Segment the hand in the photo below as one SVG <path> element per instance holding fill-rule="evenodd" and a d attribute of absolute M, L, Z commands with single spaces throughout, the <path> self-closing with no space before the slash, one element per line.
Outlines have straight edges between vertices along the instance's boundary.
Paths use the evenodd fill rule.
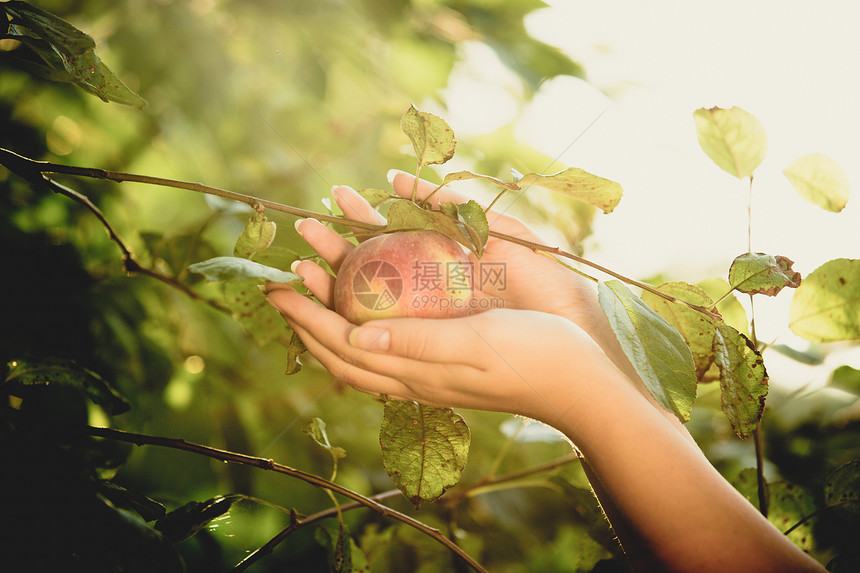
<path fill-rule="evenodd" d="M 502 263 L 506 273 L 504 290 L 492 283 L 480 284 L 476 297 L 489 297 L 503 300 L 503 308 L 540 311 L 565 318 L 582 328 L 604 351 L 640 392 L 669 419 L 674 419 L 673 415 L 658 405 L 623 352 L 598 303 L 596 290 L 590 282 L 544 255 L 506 240 L 490 237 L 481 260 L 471 257 L 476 269 L 482 263 Z M 316 220 L 309 219 L 297 222 L 297 229 L 305 240 L 314 248 L 336 273 L 341 263 L 354 245 Z M 334 277 L 313 261 L 302 261 L 291 269 L 305 278 L 304 284 L 326 307 L 333 308 Z M 385 224 L 385 218 L 369 205 L 358 193 L 346 186 L 335 186 L 332 191 L 337 203 L 348 218 L 381 225 Z M 489 211 L 487 217 L 492 231 L 539 243 L 540 239 L 522 222 L 510 216 Z M 415 180 L 412 175 L 393 170 L 389 175 L 395 194 L 411 199 Z M 444 187 L 432 195 L 430 202 L 434 208 L 445 202 L 465 203 L 468 199 Z M 437 188 L 434 184 L 418 179 L 416 197 L 424 200 Z M 675 427 L 684 433 L 681 424 L 674 420 Z"/>
<path fill-rule="evenodd" d="M 331 374 L 361 391 L 400 400 L 412 400 L 431 405 L 499 411 L 524 415 L 563 429 L 571 410 L 586 393 L 573 387 L 613 375 L 618 379 L 623 378 L 593 340 L 570 321 L 553 315 L 532 311 L 495 309 L 467 317 L 446 320 L 404 319 L 374 320 L 358 328 L 340 316 L 286 286 L 273 286 L 267 298 L 301 337 L 308 349 Z"/>
<path fill-rule="evenodd" d="M 522 246 L 492 237 L 488 241 L 482 258 L 478 259 L 469 253 L 477 271 L 482 264 L 504 264 L 504 282 L 478 281 L 476 297 L 502 299 L 504 308 L 536 310 L 566 317 L 578 323 L 590 323 L 596 302 L 591 285 L 584 279 L 548 258 Z M 307 220 L 299 223 L 297 227 L 302 235 L 335 270 L 352 247 L 350 243 L 316 221 Z M 353 190 L 344 186 L 338 186 L 333 189 L 335 200 L 348 218 L 379 224 L 385 224 L 384 218 Z M 541 242 L 524 224 L 512 217 L 491 211 L 486 214 L 492 230 L 535 242 Z M 308 261 L 295 269 L 306 278 L 306 285 L 329 307 L 333 280 L 325 276 Z M 415 178 L 409 174 L 392 171 L 393 190 L 401 197 L 411 197 Z M 445 202 L 466 203 L 465 197 L 443 188 L 429 199 L 434 208 Z M 425 199 L 437 186 L 419 179 L 417 193 L 418 199 Z"/>

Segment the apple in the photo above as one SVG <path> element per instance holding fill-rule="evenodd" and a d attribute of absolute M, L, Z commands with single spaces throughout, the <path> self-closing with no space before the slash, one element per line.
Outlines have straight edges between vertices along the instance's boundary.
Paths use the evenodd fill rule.
<path fill-rule="evenodd" d="M 468 315 L 473 297 L 472 266 L 462 247 L 455 241 L 436 231 L 405 231 L 380 235 L 360 243 L 344 259 L 337 274 L 334 291 L 334 304 L 336 312 L 354 324 L 360 324 L 373 319 L 408 317 L 425 318 L 450 318 Z"/>

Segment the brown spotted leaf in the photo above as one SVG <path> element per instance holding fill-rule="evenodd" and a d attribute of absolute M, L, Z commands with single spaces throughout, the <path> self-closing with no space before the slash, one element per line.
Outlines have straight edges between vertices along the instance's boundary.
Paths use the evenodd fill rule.
<path fill-rule="evenodd" d="M 436 500 L 450 487 L 458 483 L 466 464 L 470 442 L 470 431 L 463 418 L 450 409 L 428 406 L 409 401 L 392 401 L 385 402 L 382 426 L 380 430 L 380 442 L 383 464 L 388 474 L 407 499 L 417 507 L 423 502 Z"/>
<path fill-rule="evenodd" d="M 860 259 L 835 259 L 825 263 L 808 275 L 793 297 L 789 309 L 789 326 L 795 334 L 808 340 L 829 342 L 843 340 L 853 340 L 860 339 Z"/>
<path fill-rule="evenodd" d="M 733 262 L 729 271 L 729 281 L 733 289 L 749 294 L 763 294 L 769 296 L 776 296 L 784 287 L 797 288 L 801 282 L 801 274 L 792 269 L 793 261 L 783 256 L 775 256 L 762 253 L 746 253 L 737 257 Z"/>
<path fill-rule="evenodd" d="M 524 175 L 517 183 L 523 190 L 529 186 L 534 185 L 558 192 L 598 208 L 609 214 L 619 203 L 623 194 L 622 186 L 617 182 L 594 175 L 578 168 L 569 168 L 561 172 L 551 175 L 543 175 L 532 173 Z"/>
<path fill-rule="evenodd" d="M 798 485 L 783 481 L 767 483 L 768 501 L 768 521 L 780 531 L 785 532 L 811 513 L 816 509 L 813 497 Z M 746 468 L 732 481 L 732 485 L 752 504 L 758 508 L 758 480 L 755 468 Z M 807 552 L 812 550 L 812 541 L 814 537 L 812 533 L 813 523 L 809 521 L 791 530 L 788 537 L 795 545 Z"/>
<path fill-rule="evenodd" d="M 671 324 L 683 337 L 692 352 L 696 370 L 697 379 L 702 381 L 705 374 L 714 362 L 713 340 L 715 333 L 715 324 L 704 314 L 680 302 L 672 302 L 649 292 L 644 292 L 641 299 Z M 707 308 L 713 305 L 711 298 L 699 287 L 682 282 L 670 282 L 659 286 L 658 290 L 686 302 Z"/>
<path fill-rule="evenodd" d="M 746 438 L 750 436 L 756 427 L 763 413 L 765 401 L 768 390 L 768 377 L 762 357 L 748 338 L 726 324 L 717 324 L 714 340 L 715 362 L 720 371 L 721 408 L 739 437 Z"/>

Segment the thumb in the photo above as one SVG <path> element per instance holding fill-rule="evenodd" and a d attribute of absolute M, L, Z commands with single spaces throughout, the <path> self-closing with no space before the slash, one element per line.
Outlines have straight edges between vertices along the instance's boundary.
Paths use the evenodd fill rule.
<path fill-rule="evenodd" d="M 351 330 L 348 336 L 349 344 L 366 352 L 379 353 L 427 362 L 448 363 L 464 363 L 469 355 L 474 355 L 484 343 L 482 338 L 470 322 L 468 317 L 453 319 L 393 319 L 368 322 Z"/>

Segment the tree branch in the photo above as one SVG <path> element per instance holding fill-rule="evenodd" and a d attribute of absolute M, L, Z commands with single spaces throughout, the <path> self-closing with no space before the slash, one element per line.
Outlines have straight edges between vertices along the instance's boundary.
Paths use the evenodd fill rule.
<path fill-rule="evenodd" d="M 385 226 L 371 224 L 364 222 L 302 209 L 260 198 L 198 183 L 135 174 L 72 166 L 32 160 L 0 147 L 0 162 L 13 172 L 31 181 L 43 178 L 43 173 L 58 173 L 119 182 L 129 181 L 189 190 L 213 195 L 243 203 L 257 209 L 261 207 L 304 218 L 312 218 L 322 221 L 344 225 L 373 232 L 385 231 Z M 548 253 L 574 261 L 604 273 L 625 283 L 645 290 L 670 302 L 683 304 L 696 311 L 718 320 L 720 316 L 710 309 L 684 301 L 661 291 L 651 285 L 632 279 L 596 263 L 558 248 L 549 246 L 490 230 L 489 236 L 524 246 L 535 251 Z"/>
<path fill-rule="evenodd" d="M 50 173 L 64 174 L 118 182 L 133 182 L 189 190 L 216 196 L 246 204 L 255 209 L 261 207 L 305 218 L 313 218 L 323 221 L 347 225 L 372 231 L 378 231 L 383 227 L 364 222 L 310 211 L 252 196 L 198 183 L 136 174 L 65 165 L 33 160 L 0 147 L 0 162 L 13 172 L 31 181 L 35 175 Z"/>
<path fill-rule="evenodd" d="M 441 501 L 448 506 L 455 506 L 461 499 L 473 495 L 488 486 L 511 481 L 524 477 L 552 470 L 580 459 L 579 454 L 573 453 L 542 464 L 496 477 L 482 479 L 467 486 L 459 486 L 455 489 L 448 492 Z M 319 512 L 301 519 L 295 519 L 285 528 L 265 544 L 250 554 L 233 569 L 237 571 L 243 571 L 249 566 L 261 558 L 271 553 L 275 547 L 296 530 L 324 519 L 336 517 L 339 509 L 334 507 Z M 377 502 L 402 495 L 400 490 L 394 489 L 367 498 Z M 342 513 L 364 506 L 356 501 L 339 506 Z"/>
<path fill-rule="evenodd" d="M 191 452 L 225 462 L 248 465 L 286 475 L 343 496 L 375 511 L 382 516 L 397 520 L 421 532 L 439 542 L 460 558 L 476 571 L 486 573 L 485 569 L 454 543 L 448 539 L 438 530 L 365 496 L 318 476 L 274 462 L 272 459 L 266 459 L 228 451 L 190 442 L 180 438 L 173 438 L 134 433 L 108 428 L 87 426 L 87 431 L 89 435 L 141 445 L 154 445 Z"/>

